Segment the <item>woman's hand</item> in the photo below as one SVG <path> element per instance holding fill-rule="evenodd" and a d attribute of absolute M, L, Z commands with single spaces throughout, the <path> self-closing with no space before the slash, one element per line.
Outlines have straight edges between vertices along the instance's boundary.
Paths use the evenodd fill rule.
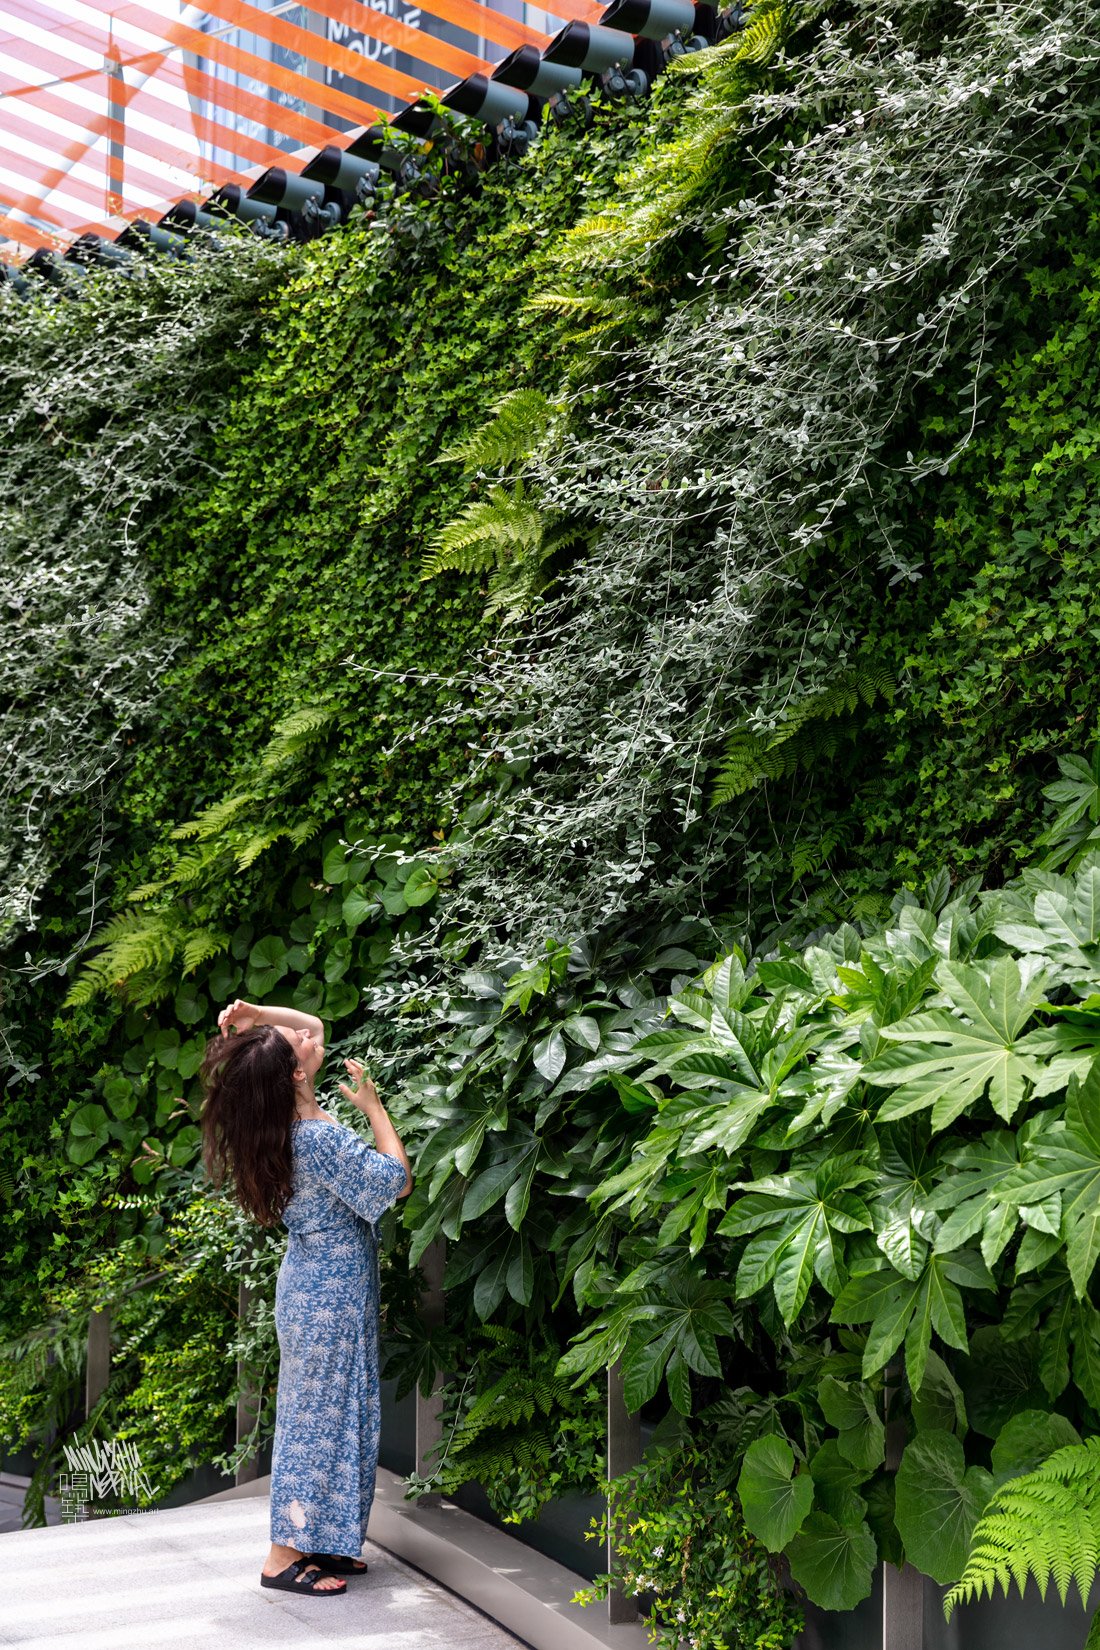
<path fill-rule="evenodd" d="M 378 1150 L 397 1159 L 405 1167 L 406 1183 L 397 1196 L 406 1197 L 412 1189 L 412 1171 L 403 1145 L 381 1101 L 373 1081 L 365 1075 L 360 1062 L 348 1059 L 344 1063 L 354 1083 L 354 1088 L 342 1083 L 338 1086 L 342 1094 L 366 1116 L 371 1126 Z"/>
<path fill-rule="evenodd" d="M 360 1110 L 366 1113 L 371 1106 L 381 1106 L 380 1098 L 372 1080 L 364 1074 L 361 1062 L 349 1059 L 344 1062 L 354 1084 L 354 1088 L 343 1083 L 339 1084 L 340 1092 Z"/>
<path fill-rule="evenodd" d="M 254 1028 L 259 1022 L 261 1011 L 259 1007 L 238 999 L 229 1004 L 218 1016 L 218 1025 L 222 1036 L 228 1036 L 231 1027 L 240 1033 Z"/>

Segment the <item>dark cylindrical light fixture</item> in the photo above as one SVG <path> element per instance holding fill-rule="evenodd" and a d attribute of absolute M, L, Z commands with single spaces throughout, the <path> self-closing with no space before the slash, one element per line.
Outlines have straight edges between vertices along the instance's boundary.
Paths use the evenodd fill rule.
<path fill-rule="evenodd" d="M 215 222 L 213 216 L 198 203 L 192 200 L 181 200 L 171 207 L 158 221 L 159 227 L 187 232 L 199 228 L 211 228 Z"/>
<path fill-rule="evenodd" d="M 353 155 L 348 150 L 335 145 L 330 145 L 317 152 L 302 170 L 301 178 L 320 184 L 324 187 L 354 193 L 361 178 L 377 173 L 378 157 L 367 158 Z"/>
<path fill-rule="evenodd" d="M 141 250 L 152 250 L 170 256 L 189 257 L 183 235 L 141 219 L 135 219 L 116 239 L 116 246 Z"/>
<path fill-rule="evenodd" d="M 580 86 L 583 71 L 578 67 L 547 61 L 534 45 L 524 45 L 513 51 L 493 69 L 491 78 L 537 97 L 548 98 L 561 91 Z"/>
<path fill-rule="evenodd" d="M 212 213 L 239 218 L 243 221 L 264 220 L 270 223 L 275 219 L 276 209 L 274 205 L 251 197 L 240 183 L 228 183 L 217 190 L 207 203 Z"/>
<path fill-rule="evenodd" d="M 391 127 L 416 137 L 427 138 L 436 124 L 437 118 L 434 110 L 420 98 L 393 116 Z"/>
<path fill-rule="evenodd" d="M 248 189 L 248 199 L 274 206 L 288 212 L 300 212 L 310 200 L 320 205 L 324 202 L 325 186 L 319 181 L 289 172 L 280 167 L 272 167 L 263 173 Z"/>
<path fill-rule="evenodd" d="M 66 261 L 80 265 L 88 265 L 95 263 L 120 267 L 130 264 L 132 255 L 125 248 L 109 241 L 91 230 L 79 236 L 63 254 Z"/>
<path fill-rule="evenodd" d="M 600 74 L 616 65 L 627 66 L 633 61 L 634 43 L 630 35 L 605 27 L 575 21 L 567 24 L 550 42 L 543 54 L 545 61 L 580 69 L 584 73 Z"/>
<path fill-rule="evenodd" d="M 693 0 L 615 0 L 600 17 L 600 26 L 647 38 L 660 40 L 673 33 L 693 29 L 695 9 Z"/>
<path fill-rule="evenodd" d="M 528 93 L 478 72 L 451 87 L 441 95 L 443 104 L 458 113 L 480 121 L 493 129 L 506 119 L 525 120 L 528 114 Z"/>

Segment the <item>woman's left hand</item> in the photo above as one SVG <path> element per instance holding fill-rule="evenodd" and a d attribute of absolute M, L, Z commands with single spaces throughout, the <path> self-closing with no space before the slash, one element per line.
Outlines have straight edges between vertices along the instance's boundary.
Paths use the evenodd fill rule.
<path fill-rule="evenodd" d="M 228 1036 L 230 1029 L 242 1032 L 252 1029 L 258 1023 L 261 1010 L 257 1006 L 238 999 L 229 1004 L 218 1016 L 218 1025 L 222 1036 Z"/>
<path fill-rule="evenodd" d="M 354 1083 L 354 1089 L 343 1083 L 339 1084 L 340 1092 L 360 1110 L 366 1112 L 370 1106 L 379 1106 L 380 1099 L 376 1088 L 372 1080 L 364 1074 L 361 1062 L 347 1058 L 344 1063 L 346 1068 Z"/>

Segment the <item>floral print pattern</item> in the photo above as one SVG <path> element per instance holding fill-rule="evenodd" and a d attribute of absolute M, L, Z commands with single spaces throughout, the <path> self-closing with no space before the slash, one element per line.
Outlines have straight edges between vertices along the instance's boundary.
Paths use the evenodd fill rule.
<path fill-rule="evenodd" d="M 275 1319 L 280 1351 L 271 1488 L 271 1541 L 304 1551 L 360 1557 L 374 1492 L 380 1429 L 380 1396 L 378 1343 L 379 1297 L 376 1223 L 405 1185 L 406 1169 L 397 1158 L 369 1147 L 355 1131 L 333 1120 L 296 1118 L 291 1125 L 293 1194 L 282 1216 L 289 1235 L 276 1286 Z"/>

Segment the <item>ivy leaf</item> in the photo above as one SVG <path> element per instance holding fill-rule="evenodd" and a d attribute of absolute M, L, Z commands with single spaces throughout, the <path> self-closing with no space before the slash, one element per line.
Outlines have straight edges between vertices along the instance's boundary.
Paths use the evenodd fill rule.
<path fill-rule="evenodd" d="M 747 1527 L 773 1553 L 786 1548 L 809 1514 L 814 1495 L 814 1484 L 809 1472 L 795 1474 L 795 1457 L 786 1439 L 773 1435 L 755 1440 L 746 1450 L 737 1486 Z"/>
<path fill-rule="evenodd" d="M 812 1602 L 827 1610 L 848 1611 L 870 1595 L 878 1556 L 877 1543 L 864 1520 L 854 1527 L 843 1525 L 823 1512 L 812 1512 L 786 1549 L 792 1577 L 803 1587 Z"/>
<path fill-rule="evenodd" d="M 895 1521 L 905 1547 L 906 1559 L 942 1585 L 956 1581 L 965 1567 L 972 1531 L 994 1488 L 993 1476 L 981 1466 L 966 1468 L 962 1444 L 954 1434 L 933 1430 L 921 1433 L 906 1446 L 896 1478 Z"/>

